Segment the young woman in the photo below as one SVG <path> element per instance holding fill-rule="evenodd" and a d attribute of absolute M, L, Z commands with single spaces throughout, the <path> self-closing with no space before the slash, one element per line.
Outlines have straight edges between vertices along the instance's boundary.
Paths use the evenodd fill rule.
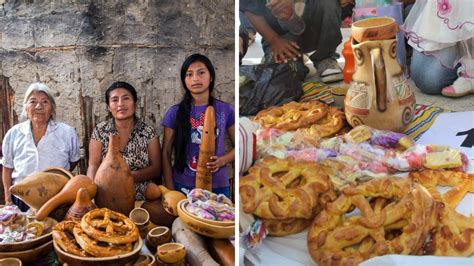
<path fill-rule="evenodd" d="M 193 54 L 184 61 L 181 70 L 181 79 L 185 92 L 182 101 L 168 110 L 163 121 L 164 130 L 163 145 L 163 173 L 165 184 L 168 188 L 180 191 L 184 188 L 191 189 L 195 187 L 195 180 L 205 109 L 210 105 L 214 106 L 217 132 L 216 139 L 216 153 L 208 164 L 208 168 L 213 172 L 212 181 L 212 189 L 214 193 L 221 193 L 230 198 L 230 188 L 227 163 L 234 161 L 234 148 L 225 153 L 225 131 L 234 144 L 234 106 L 211 97 L 215 81 L 215 73 L 213 65 L 206 56 L 199 54 Z M 171 157 L 172 151 L 174 151 L 174 163 L 172 166 Z"/>
<path fill-rule="evenodd" d="M 137 92 L 133 86 L 125 82 L 114 82 L 107 90 L 105 95 L 107 108 L 111 117 L 109 120 L 99 123 L 93 131 L 89 145 L 89 164 L 87 175 L 93 180 L 102 160 L 107 155 L 110 134 L 120 135 L 120 150 L 126 163 L 131 169 L 135 184 L 136 200 L 145 200 L 144 191 L 147 185 L 155 180 L 160 183 L 161 171 L 161 150 L 158 136 L 154 128 L 137 118 L 135 113 L 137 100 Z"/>

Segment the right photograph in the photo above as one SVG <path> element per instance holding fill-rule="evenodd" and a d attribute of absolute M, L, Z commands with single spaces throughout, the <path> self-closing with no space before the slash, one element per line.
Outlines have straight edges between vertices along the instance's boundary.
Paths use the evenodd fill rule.
<path fill-rule="evenodd" d="M 474 5 L 470 0 L 239 0 L 239 161 L 239 247 L 239 265 L 474 265 L 474 60 Z"/>

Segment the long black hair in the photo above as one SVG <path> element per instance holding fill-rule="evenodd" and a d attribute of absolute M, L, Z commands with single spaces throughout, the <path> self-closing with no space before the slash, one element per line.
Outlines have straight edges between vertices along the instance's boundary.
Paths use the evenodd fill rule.
<path fill-rule="evenodd" d="M 214 88 L 215 76 L 215 70 L 210 60 L 206 56 L 199 54 L 193 54 L 185 59 L 182 65 L 180 74 L 181 80 L 185 93 L 179 105 L 176 118 L 176 126 L 174 144 L 174 165 L 178 171 L 182 173 L 186 165 L 186 154 L 191 127 L 190 120 L 190 116 L 192 104 L 192 96 L 185 82 L 186 74 L 190 65 L 195 62 L 200 62 L 204 64 L 208 70 L 210 74 L 209 94 L 208 105 L 213 105 L 214 98 L 211 95 Z"/>

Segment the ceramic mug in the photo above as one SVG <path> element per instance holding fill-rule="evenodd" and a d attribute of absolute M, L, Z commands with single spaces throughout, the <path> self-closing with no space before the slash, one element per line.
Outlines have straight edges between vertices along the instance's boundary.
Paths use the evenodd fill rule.
<path fill-rule="evenodd" d="M 172 234 L 171 236 L 171 231 L 168 227 L 164 226 L 159 226 L 150 230 L 147 235 L 145 240 L 145 244 L 149 250 L 153 253 L 156 252 L 157 247 L 163 244 L 171 242 Z"/>
<path fill-rule="evenodd" d="M 167 243 L 162 245 L 158 246 L 156 254 L 157 256 L 162 262 L 174 264 L 172 263 L 178 263 L 182 262 L 185 258 L 186 252 L 185 246 L 183 244 L 179 243 Z"/>

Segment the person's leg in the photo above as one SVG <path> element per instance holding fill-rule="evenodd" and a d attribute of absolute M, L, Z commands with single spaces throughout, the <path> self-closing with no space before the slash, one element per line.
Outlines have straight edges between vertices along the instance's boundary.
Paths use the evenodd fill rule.
<path fill-rule="evenodd" d="M 329 82 L 343 80 L 342 70 L 336 61 L 339 56 L 336 52 L 338 45 L 342 42 L 341 25 L 341 8 L 338 1 L 330 0 L 316 0 L 314 1 L 307 1 L 304 16 L 306 25 L 306 29 L 302 37 L 302 46 L 303 52 L 308 53 L 314 51 L 309 57 L 315 66 L 323 82 Z"/>
<path fill-rule="evenodd" d="M 440 94 L 442 88 L 452 84 L 457 78 L 456 70 L 445 67 L 440 63 L 440 59 L 444 62 L 454 63 L 457 56 L 457 51 L 455 47 L 449 47 L 437 53 L 437 57 L 423 54 L 415 49 L 414 48 L 410 66 L 411 76 L 415 84 L 423 93 L 430 94 Z"/>
<path fill-rule="evenodd" d="M 256 30 L 242 11 L 239 11 L 239 14 L 240 26 L 246 29 L 248 36 L 248 45 L 250 46 L 255 40 L 256 34 Z"/>

